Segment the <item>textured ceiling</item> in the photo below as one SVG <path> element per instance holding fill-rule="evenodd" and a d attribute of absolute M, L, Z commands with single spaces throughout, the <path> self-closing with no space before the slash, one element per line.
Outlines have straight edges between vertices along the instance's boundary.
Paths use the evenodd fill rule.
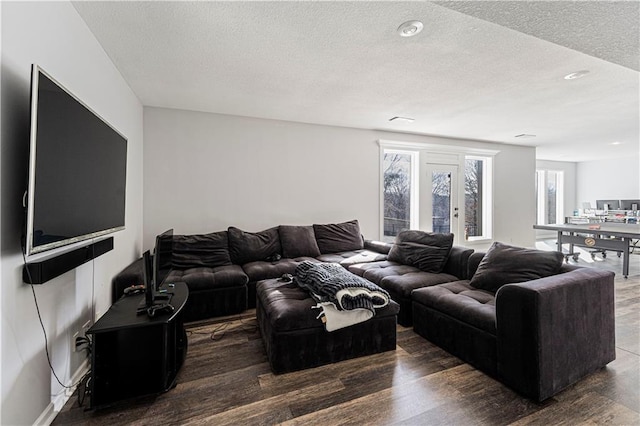
<path fill-rule="evenodd" d="M 482 2 L 269 2 L 74 2 L 75 7 L 144 105 L 370 129 L 376 129 L 536 146 L 539 159 L 578 161 L 633 155 L 640 158 L 638 44 L 638 2 Z M 395 32 L 402 21 L 421 19 L 426 28 L 414 38 L 401 38 Z M 591 71 L 584 79 L 564 80 L 564 75 L 581 70 Z M 387 121 L 395 115 L 415 118 L 409 125 Z M 538 135 L 524 140 L 514 136 L 524 133 Z"/>
<path fill-rule="evenodd" d="M 436 4 L 540 38 L 640 72 L 640 1 L 604 1 L 435 1 Z"/>

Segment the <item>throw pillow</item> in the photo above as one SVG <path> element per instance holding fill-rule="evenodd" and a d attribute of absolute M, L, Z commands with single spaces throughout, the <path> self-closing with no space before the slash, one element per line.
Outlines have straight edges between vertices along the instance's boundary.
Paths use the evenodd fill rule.
<path fill-rule="evenodd" d="M 234 263 L 240 265 L 255 261 L 265 261 L 277 255 L 281 255 L 281 245 L 277 226 L 272 228 L 255 233 L 247 232 L 241 230 L 235 227 L 228 227 L 229 239 L 229 248 L 231 259 Z"/>
<path fill-rule="evenodd" d="M 562 253 L 555 251 L 544 251 L 511 246 L 495 241 L 482 259 L 469 284 L 475 288 L 495 292 L 503 285 L 511 283 L 519 283 L 546 277 L 559 273 L 563 260 Z"/>
<path fill-rule="evenodd" d="M 431 233 L 414 230 L 407 230 L 399 233 L 388 255 L 388 260 L 407 265 L 413 266 L 425 272 L 441 273 L 448 259 L 453 243 L 454 234 L 445 234 Z"/>
<path fill-rule="evenodd" d="M 181 269 L 185 269 L 197 267 L 209 267 L 211 268 L 220 266 L 231 265 L 228 244 L 228 236 L 227 231 L 223 231 L 214 233 L 199 235 L 173 235 L 173 246 L 172 263 L 174 268 Z"/>
<path fill-rule="evenodd" d="M 326 224 L 322 225 L 314 224 L 313 227 L 317 244 L 319 249 L 322 254 L 333 253 L 363 249 L 364 244 L 357 219 L 352 221 L 335 224 Z"/>
<path fill-rule="evenodd" d="M 282 249 L 283 257 L 288 258 L 293 258 L 305 256 L 312 257 L 316 257 L 321 254 L 316 241 L 313 226 L 293 226 L 281 225 L 279 228 L 279 233 Z"/>

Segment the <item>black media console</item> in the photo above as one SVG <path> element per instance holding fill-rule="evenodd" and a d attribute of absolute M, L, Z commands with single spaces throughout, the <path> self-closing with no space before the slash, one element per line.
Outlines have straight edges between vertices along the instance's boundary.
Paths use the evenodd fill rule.
<path fill-rule="evenodd" d="M 152 318 L 145 314 L 137 314 L 137 308 L 144 295 L 140 294 L 122 297 L 86 332 L 93 336 L 93 347 L 91 363 L 91 401 L 90 408 L 101 408 L 129 398 L 165 392 L 175 386 L 176 376 L 186 356 L 187 348 L 187 339 L 183 324 L 183 309 L 188 297 L 188 286 L 184 283 L 177 283 L 172 287 L 162 286 L 169 293 L 173 293 L 169 302 L 175 309 L 170 313 L 157 313 Z"/>

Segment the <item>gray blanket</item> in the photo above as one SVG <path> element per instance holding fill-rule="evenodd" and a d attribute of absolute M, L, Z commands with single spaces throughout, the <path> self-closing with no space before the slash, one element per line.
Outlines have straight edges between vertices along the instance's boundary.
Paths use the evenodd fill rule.
<path fill-rule="evenodd" d="M 295 269 L 295 280 L 298 285 L 310 292 L 313 298 L 320 303 L 331 302 L 340 310 L 366 309 L 375 313 L 374 309 L 384 307 L 389 303 L 390 297 L 385 290 L 363 278 L 349 272 L 337 263 L 315 263 L 308 261 L 303 261 Z"/>

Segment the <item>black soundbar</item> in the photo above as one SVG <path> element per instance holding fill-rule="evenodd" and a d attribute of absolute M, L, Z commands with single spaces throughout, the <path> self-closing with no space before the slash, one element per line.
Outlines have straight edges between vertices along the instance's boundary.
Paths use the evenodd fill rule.
<path fill-rule="evenodd" d="M 113 237 L 108 238 L 86 246 L 78 248 L 51 258 L 39 261 L 27 263 L 23 268 L 23 282 L 30 284 L 42 284 L 75 268 L 113 249 Z"/>

